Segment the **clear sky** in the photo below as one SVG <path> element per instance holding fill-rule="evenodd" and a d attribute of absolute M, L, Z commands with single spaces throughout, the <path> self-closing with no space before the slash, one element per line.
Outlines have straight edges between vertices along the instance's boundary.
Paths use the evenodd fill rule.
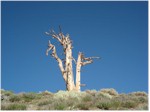
<path fill-rule="evenodd" d="M 114 88 L 120 93 L 127 93 L 135 91 L 143 91 L 148 92 L 148 2 L 143 2 L 2 2 L 2 14 L 1 12 L 2 20 L 2 59 L 2 88 L 6 90 L 12 90 L 15 92 L 36 92 L 48 90 L 48 91 L 55 92 L 58 90 L 65 90 L 65 84 L 55 59 L 45 55 L 45 52 L 47 48 L 48 40 L 50 39 L 52 43 L 56 45 L 58 54 L 61 57 L 61 47 L 57 42 L 57 41 L 45 35 L 44 32 L 52 28 L 58 33 L 58 26 L 61 25 L 64 33 L 69 33 L 73 42 L 74 49 L 73 50 L 73 55 L 76 59 L 79 51 L 83 52 L 87 57 L 94 56 L 99 56 L 103 58 L 100 60 L 95 60 L 93 64 L 88 65 L 82 68 L 81 78 L 82 78 L 81 82 L 87 85 L 81 90 L 94 89 L 99 90 L 103 88 Z"/>

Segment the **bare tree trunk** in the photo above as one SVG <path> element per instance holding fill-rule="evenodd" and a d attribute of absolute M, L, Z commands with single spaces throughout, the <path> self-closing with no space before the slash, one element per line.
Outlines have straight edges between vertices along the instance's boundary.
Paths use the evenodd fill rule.
<path fill-rule="evenodd" d="M 55 46 L 49 42 L 47 52 L 46 50 L 46 55 L 48 55 L 48 53 L 51 49 L 52 51 L 51 56 L 55 58 L 58 63 L 58 65 L 62 74 L 64 80 L 66 84 L 66 89 L 69 91 L 80 91 L 80 86 L 82 86 L 82 84 L 80 82 L 81 78 L 80 80 L 81 75 L 80 77 L 81 71 L 81 67 L 87 64 L 89 64 L 93 62 L 92 58 L 96 58 L 98 57 L 93 57 L 85 58 L 83 54 L 84 53 L 79 52 L 78 56 L 77 63 L 76 62 L 72 55 L 72 41 L 70 39 L 69 34 L 65 36 L 63 34 L 61 31 L 61 27 L 60 29 L 60 33 L 58 34 L 57 34 L 52 30 L 48 33 L 47 31 L 46 34 L 51 36 L 60 42 L 60 43 L 63 47 L 65 58 L 64 62 L 63 64 L 63 60 L 60 59 L 57 54 Z M 72 63 L 72 60 L 74 60 L 76 64 L 76 84 L 75 86 L 74 79 Z"/>
<path fill-rule="evenodd" d="M 72 65 L 72 52 L 71 45 L 69 44 L 66 49 L 65 54 L 66 52 L 66 65 L 64 66 L 66 66 L 67 80 L 67 90 L 70 91 L 74 90 L 75 87 L 74 82 L 73 70 Z"/>
<path fill-rule="evenodd" d="M 81 83 L 80 82 L 81 78 L 80 78 L 81 64 L 81 58 L 82 54 L 83 53 L 79 52 L 77 61 L 76 66 L 76 91 L 80 92 L 80 85 Z"/>

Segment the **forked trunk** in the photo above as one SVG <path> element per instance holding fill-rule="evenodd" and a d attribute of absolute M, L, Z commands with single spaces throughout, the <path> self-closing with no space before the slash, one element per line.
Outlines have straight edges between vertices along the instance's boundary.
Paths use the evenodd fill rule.
<path fill-rule="evenodd" d="M 47 52 L 46 50 L 46 55 L 48 55 L 48 53 L 51 49 L 52 51 L 51 56 L 55 58 L 58 63 L 58 65 L 62 74 L 64 80 L 66 84 L 66 87 L 67 91 L 78 91 L 79 93 L 80 89 L 80 86 L 84 85 L 80 83 L 81 66 L 83 66 L 87 64 L 89 64 L 93 62 L 92 58 L 96 58 L 94 57 L 84 58 L 84 57 L 83 53 L 79 52 L 77 62 L 75 60 L 72 55 L 72 41 L 70 39 L 69 34 L 65 36 L 64 35 L 61 31 L 61 27 L 60 29 L 60 33 L 58 34 L 57 34 L 52 30 L 48 33 L 47 31 L 46 34 L 49 35 L 58 40 L 63 47 L 65 58 L 64 60 L 63 58 L 63 60 L 58 57 L 55 46 L 49 42 Z M 72 60 L 74 60 L 76 64 L 76 84 L 75 86 L 74 79 L 72 63 Z"/>

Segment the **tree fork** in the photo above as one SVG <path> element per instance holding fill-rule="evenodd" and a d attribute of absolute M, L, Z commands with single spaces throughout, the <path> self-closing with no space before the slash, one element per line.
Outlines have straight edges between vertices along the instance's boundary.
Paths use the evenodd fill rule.
<path fill-rule="evenodd" d="M 46 52 L 46 55 L 48 55 L 48 52 L 51 51 L 52 51 L 52 52 L 51 56 L 55 58 L 58 63 L 58 65 L 62 74 L 64 80 L 66 84 L 66 89 L 69 91 L 76 91 L 80 92 L 81 87 L 79 86 L 85 86 L 85 84 L 81 84 L 81 67 L 91 63 L 93 62 L 92 58 L 97 58 L 97 59 L 100 57 L 91 57 L 85 58 L 83 53 L 79 52 L 77 61 L 73 58 L 72 53 L 73 46 L 72 45 L 72 39 L 71 41 L 70 37 L 68 33 L 66 36 L 62 33 L 61 28 L 59 25 L 60 32 L 61 33 L 57 34 L 53 31 L 55 30 L 50 30 L 50 32 L 45 32 L 46 35 L 51 36 L 52 36 L 52 38 L 57 40 L 62 45 L 65 57 L 65 60 L 59 58 L 57 54 L 55 46 L 49 41 L 48 48 Z M 72 61 L 74 61 L 76 65 L 76 84 L 75 86 L 73 72 Z"/>

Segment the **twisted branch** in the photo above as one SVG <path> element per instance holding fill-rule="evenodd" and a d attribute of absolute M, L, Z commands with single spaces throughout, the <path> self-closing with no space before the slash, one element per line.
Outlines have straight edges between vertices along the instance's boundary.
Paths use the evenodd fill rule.
<path fill-rule="evenodd" d="M 56 52 L 56 49 L 54 45 L 50 43 L 50 42 L 49 40 L 48 48 L 46 52 L 46 55 L 48 55 L 48 53 L 51 49 L 52 51 L 51 56 L 55 58 L 58 63 L 60 69 L 62 73 L 64 80 L 67 81 L 67 78 L 66 73 L 64 69 L 62 61 L 58 56 Z"/>

